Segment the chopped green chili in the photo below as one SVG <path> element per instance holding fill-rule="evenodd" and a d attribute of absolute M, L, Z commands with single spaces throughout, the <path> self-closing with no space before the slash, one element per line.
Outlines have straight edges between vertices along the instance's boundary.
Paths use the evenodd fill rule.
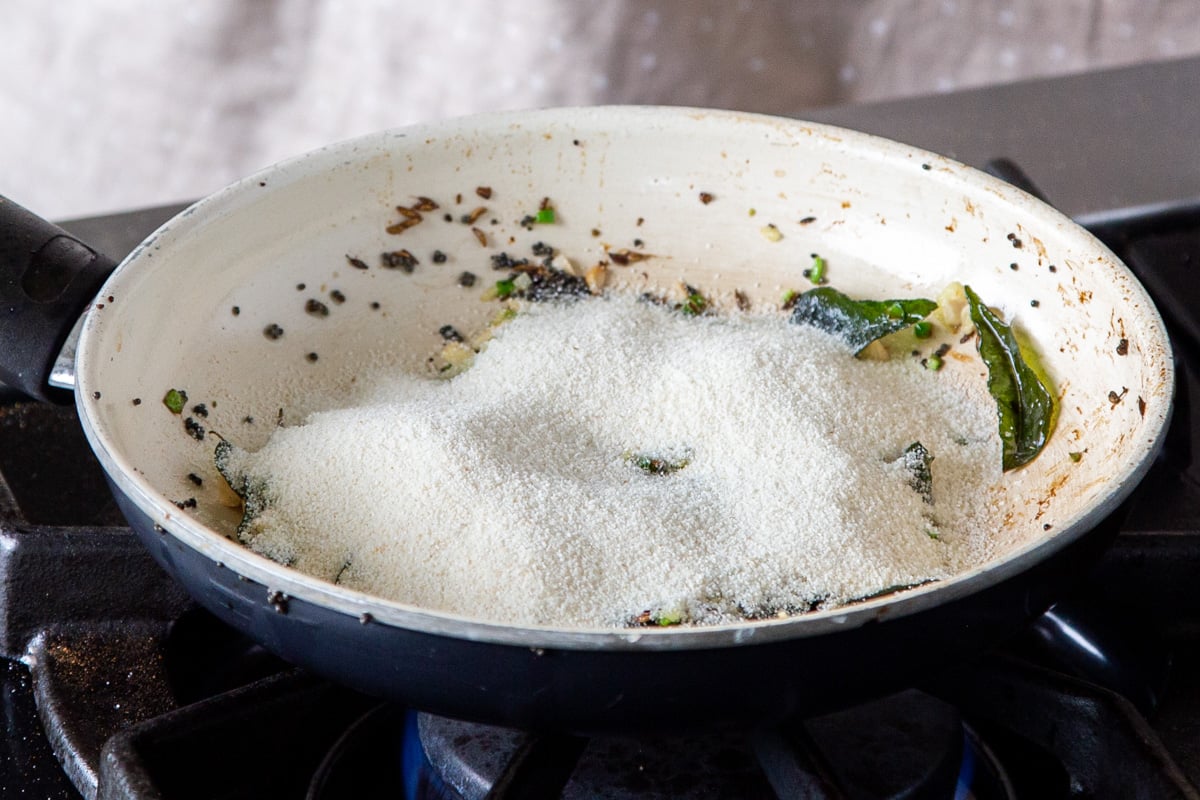
<path fill-rule="evenodd" d="M 501 299 L 506 298 L 512 294 L 516 289 L 514 280 L 510 279 L 503 279 L 496 282 L 495 287 L 496 297 Z"/>
<path fill-rule="evenodd" d="M 824 283 L 827 266 L 827 261 L 822 257 L 814 253 L 812 256 L 812 265 L 808 272 L 808 277 L 811 283 L 818 285 Z"/>
<path fill-rule="evenodd" d="M 163 399 L 163 404 L 174 414 L 180 414 L 187 403 L 187 396 L 186 392 L 172 388 L 168 390 Z"/>

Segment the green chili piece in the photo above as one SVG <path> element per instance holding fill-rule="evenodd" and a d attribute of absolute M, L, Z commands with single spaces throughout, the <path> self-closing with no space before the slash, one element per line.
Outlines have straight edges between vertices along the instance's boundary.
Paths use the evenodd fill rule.
<path fill-rule="evenodd" d="M 932 325 L 928 320 L 923 320 L 913 325 L 913 332 L 917 339 L 928 339 L 932 334 Z"/>
<path fill-rule="evenodd" d="M 172 388 L 168 390 L 163 399 L 163 404 L 174 414 L 180 414 L 185 406 L 187 401 L 187 396 L 186 392 Z"/>
<path fill-rule="evenodd" d="M 685 315 L 692 316 L 697 316 L 703 313 L 708 307 L 708 302 L 706 298 L 698 292 L 692 292 L 687 296 L 680 309 Z"/>
<path fill-rule="evenodd" d="M 495 287 L 496 297 L 501 299 L 506 298 L 515 291 L 515 282 L 511 279 L 503 279 L 496 282 Z"/>
<path fill-rule="evenodd" d="M 824 283 L 827 264 L 827 260 L 816 254 L 812 254 L 812 265 L 808 273 L 809 280 L 816 285 Z"/>
<path fill-rule="evenodd" d="M 536 223 L 541 224 L 551 224 L 555 222 L 556 218 L 554 207 L 545 207 L 540 209 L 536 212 L 535 219 Z"/>

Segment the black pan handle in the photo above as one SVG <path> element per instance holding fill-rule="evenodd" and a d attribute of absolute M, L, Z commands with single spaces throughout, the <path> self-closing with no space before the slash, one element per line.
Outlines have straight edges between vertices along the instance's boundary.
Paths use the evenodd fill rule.
<path fill-rule="evenodd" d="M 70 402 L 71 393 L 48 385 L 51 369 L 71 330 L 115 266 L 114 262 L 56 226 L 0 195 L 0 383 L 38 399 L 59 403 Z"/>

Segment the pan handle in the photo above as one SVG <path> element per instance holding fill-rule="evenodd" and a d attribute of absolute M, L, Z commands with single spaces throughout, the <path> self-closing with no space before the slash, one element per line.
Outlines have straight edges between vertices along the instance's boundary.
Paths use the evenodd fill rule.
<path fill-rule="evenodd" d="M 48 380 L 56 359 L 72 328 L 115 266 L 115 262 L 94 250 L 60 228 L 0 195 L 0 383 L 37 399 L 60 403 L 70 402 L 71 392 L 49 386 Z"/>

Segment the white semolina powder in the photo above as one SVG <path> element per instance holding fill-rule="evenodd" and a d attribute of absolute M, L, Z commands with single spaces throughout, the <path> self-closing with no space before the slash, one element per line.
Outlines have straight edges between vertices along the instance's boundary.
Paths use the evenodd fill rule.
<path fill-rule="evenodd" d="M 231 456 L 230 471 L 265 481 L 268 508 L 244 527 L 243 540 L 255 550 L 307 573 L 378 596 L 433 610 L 519 626 L 614 627 L 641 621 L 716 623 L 829 607 L 897 587 L 945 578 L 986 560 L 997 516 L 990 489 L 1002 475 L 995 409 L 977 369 L 926 371 L 913 359 L 873 362 L 856 359 L 839 339 L 777 316 L 688 317 L 625 297 L 531 306 L 502 327 L 469 369 L 448 380 L 408 374 L 378 375 L 355 407 L 315 414 L 302 426 L 279 429 L 260 451 Z M 923 499 L 901 454 L 918 440 L 932 453 L 932 504 Z M 670 466 L 660 474 L 645 468 L 650 458 Z"/>

